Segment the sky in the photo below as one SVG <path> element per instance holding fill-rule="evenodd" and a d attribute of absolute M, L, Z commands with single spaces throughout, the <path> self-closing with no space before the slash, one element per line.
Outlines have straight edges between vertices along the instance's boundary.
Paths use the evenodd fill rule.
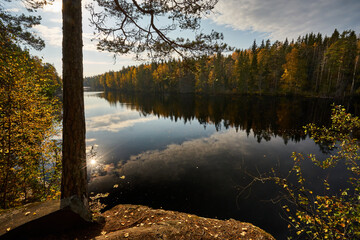
<path fill-rule="evenodd" d="M 284 41 L 286 37 L 290 40 L 312 32 L 330 36 L 336 27 L 340 32 L 347 30 L 355 30 L 358 36 L 360 32 L 360 0 L 219 0 L 212 14 L 205 17 L 202 21 L 202 27 L 207 33 L 213 29 L 224 34 L 224 41 L 235 48 L 245 49 L 250 48 L 255 39 L 259 44 L 263 40 L 270 39 L 272 43 L 277 40 Z M 55 0 L 54 5 L 48 5 L 36 12 L 42 16 L 42 24 L 35 27 L 35 31 L 45 40 L 46 46 L 42 51 L 31 50 L 31 54 L 43 57 L 44 61 L 54 64 L 60 76 L 62 71 L 61 56 L 62 29 L 61 0 Z M 141 62 L 135 61 L 132 55 L 118 56 L 114 62 L 113 53 L 97 51 L 95 42 L 91 40 L 93 36 L 93 30 L 89 25 L 89 12 L 83 8 L 84 76 L 92 76 L 112 70 L 117 71 L 125 66 L 141 64 Z M 9 10 L 15 13 L 19 11 L 17 5 L 13 5 Z M 84 5 L 93 0 L 83 0 Z"/>

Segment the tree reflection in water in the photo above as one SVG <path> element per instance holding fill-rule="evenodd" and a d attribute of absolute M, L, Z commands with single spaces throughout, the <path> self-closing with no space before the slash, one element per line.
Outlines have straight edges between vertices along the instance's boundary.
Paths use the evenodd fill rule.
<path fill-rule="evenodd" d="M 164 94 L 165 95 L 108 92 L 95 95 L 108 102 L 109 106 L 102 105 L 100 112 L 107 108 L 113 109 L 111 114 L 87 117 L 88 139 L 96 139 L 93 143 L 99 144 L 99 150 L 108 149 L 98 156 L 96 166 L 90 184 L 90 190 L 94 192 L 110 192 L 109 197 L 103 201 L 110 207 L 120 203 L 144 204 L 152 207 L 170 209 L 192 213 L 207 217 L 230 218 L 254 223 L 281 239 L 286 235 L 287 223 L 282 221 L 279 215 L 282 211 L 270 201 L 278 197 L 279 188 L 271 184 L 257 184 L 238 197 L 239 192 L 252 181 L 251 176 L 260 173 L 269 172 L 273 167 L 281 173 L 286 173 L 291 164 L 290 156 L 293 151 L 315 153 L 319 155 L 326 153 L 326 147 L 317 145 L 304 134 L 302 126 L 312 122 L 321 125 L 328 125 L 332 100 L 326 99 L 302 99 L 282 97 L 214 96 L 184 94 L 180 95 Z M 304 167 L 309 173 L 308 179 L 315 184 L 319 171 L 306 162 Z M 359 113 L 359 105 L 348 104 L 350 112 Z M 341 179 L 341 172 L 335 174 Z"/>

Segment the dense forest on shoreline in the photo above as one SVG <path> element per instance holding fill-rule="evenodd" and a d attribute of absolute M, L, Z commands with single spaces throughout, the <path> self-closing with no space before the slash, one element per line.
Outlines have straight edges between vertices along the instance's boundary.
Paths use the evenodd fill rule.
<path fill-rule="evenodd" d="M 85 78 L 85 85 L 96 89 L 134 91 L 169 92 L 187 93 L 191 92 L 202 93 L 235 93 L 239 94 L 300 95 L 327 97 L 339 97 L 360 94 L 360 68 L 359 64 L 360 38 L 356 36 L 355 31 L 345 31 L 340 34 L 336 29 L 330 37 L 324 37 L 320 34 L 311 33 L 290 42 L 287 39 L 283 42 L 276 41 L 271 45 L 270 40 L 264 41 L 258 46 L 255 40 L 251 48 L 244 50 L 235 50 L 232 54 L 226 55 L 220 53 L 210 56 L 205 56 L 199 59 L 173 60 L 156 62 L 127 67 L 119 71 L 112 71 L 99 75 Z"/>
<path fill-rule="evenodd" d="M 6 31 L 0 31 L 0 209 L 11 208 L 31 202 L 55 198 L 59 197 L 60 191 L 61 159 L 61 143 L 55 137 L 59 131 L 58 123 L 61 111 L 61 105 L 57 96 L 61 91 L 61 80 L 52 64 L 42 62 L 40 58 L 30 55 L 28 51 L 21 48 L 15 38 Z"/>

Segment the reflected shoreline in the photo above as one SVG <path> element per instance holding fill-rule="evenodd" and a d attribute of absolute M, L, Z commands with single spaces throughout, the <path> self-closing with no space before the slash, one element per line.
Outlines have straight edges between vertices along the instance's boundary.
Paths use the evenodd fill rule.
<path fill-rule="evenodd" d="M 119 105 L 126 108 L 137 111 L 144 116 L 153 115 L 159 117 L 168 118 L 173 121 L 183 121 L 185 124 L 192 121 L 197 121 L 206 128 L 209 125 L 214 125 L 217 131 L 224 129 L 234 128 L 238 131 L 245 131 L 249 135 L 251 131 L 260 143 L 263 140 L 268 141 L 273 137 L 281 136 L 286 144 L 289 141 L 297 141 L 304 140 L 306 136 L 303 132 L 303 126 L 309 123 L 313 123 L 323 125 L 328 125 L 331 112 L 331 105 L 334 99 L 322 99 L 287 97 L 247 96 L 215 96 L 188 94 L 155 94 L 133 93 L 109 91 L 97 94 L 100 97 L 106 99 L 112 107 Z"/>

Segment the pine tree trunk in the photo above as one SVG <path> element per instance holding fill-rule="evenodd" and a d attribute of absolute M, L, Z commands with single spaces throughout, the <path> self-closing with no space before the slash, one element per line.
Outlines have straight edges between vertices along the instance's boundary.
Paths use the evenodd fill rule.
<path fill-rule="evenodd" d="M 338 70 L 337 78 L 336 87 L 338 89 L 340 85 L 341 73 L 341 65 L 339 65 Z"/>
<path fill-rule="evenodd" d="M 81 0 L 63 0 L 63 143 L 61 195 L 62 199 L 76 196 L 83 202 L 85 207 L 88 208 L 87 173 L 86 167 L 85 132 L 84 101 L 83 96 L 83 80 L 82 27 L 81 4 Z"/>
<path fill-rule="evenodd" d="M 322 74 L 323 69 L 323 65 L 324 63 L 322 58 L 321 61 L 321 62 L 317 64 L 316 78 L 315 93 L 319 93 L 319 91 L 321 79 L 319 79 Z M 320 59 L 320 57 L 316 58 L 319 59 Z"/>
<path fill-rule="evenodd" d="M 277 93 L 277 92 L 278 78 L 276 72 L 274 72 L 275 88 L 275 93 Z"/>
<path fill-rule="evenodd" d="M 357 56 L 356 57 L 354 69 L 352 82 L 351 86 L 350 95 L 353 95 L 354 86 L 356 73 L 357 66 L 359 58 L 359 55 Z"/>
<path fill-rule="evenodd" d="M 331 71 L 331 65 L 328 70 L 328 93 L 330 96 L 331 84 L 332 80 L 331 77 L 331 73 L 330 75 Z"/>

